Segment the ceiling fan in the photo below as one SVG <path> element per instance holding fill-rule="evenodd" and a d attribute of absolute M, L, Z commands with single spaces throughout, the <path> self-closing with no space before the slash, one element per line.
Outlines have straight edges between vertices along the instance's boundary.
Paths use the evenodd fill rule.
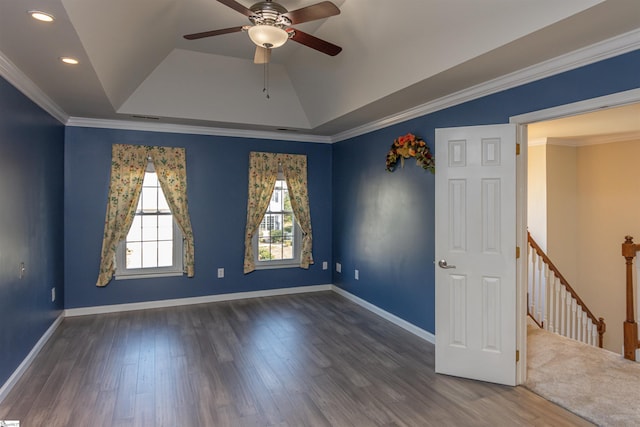
<path fill-rule="evenodd" d="M 185 35 L 185 39 L 192 40 L 236 32 L 247 31 L 250 38 L 257 47 L 253 61 L 258 64 L 265 64 L 269 62 L 271 49 L 280 47 L 289 39 L 331 56 L 334 56 L 341 52 L 342 48 L 336 45 L 291 27 L 291 25 L 321 19 L 340 14 L 340 10 L 331 1 L 324 1 L 289 12 L 285 7 L 271 0 L 259 2 L 248 8 L 234 0 L 216 0 L 248 17 L 253 25 L 246 25 Z"/>

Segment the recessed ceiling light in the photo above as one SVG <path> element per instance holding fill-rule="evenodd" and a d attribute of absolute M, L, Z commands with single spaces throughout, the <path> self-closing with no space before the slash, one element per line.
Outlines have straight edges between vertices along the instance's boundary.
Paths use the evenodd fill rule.
<path fill-rule="evenodd" d="M 76 65 L 80 62 L 77 59 L 69 57 L 61 57 L 60 60 L 65 63 L 68 64 L 72 65 Z"/>
<path fill-rule="evenodd" d="M 51 22 L 55 19 L 53 15 L 40 11 L 34 10 L 32 10 L 28 12 L 34 19 L 45 22 Z"/>

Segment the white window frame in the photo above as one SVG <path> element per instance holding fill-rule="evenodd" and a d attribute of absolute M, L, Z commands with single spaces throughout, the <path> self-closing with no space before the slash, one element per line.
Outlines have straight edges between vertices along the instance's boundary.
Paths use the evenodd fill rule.
<path fill-rule="evenodd" d="M 259 237 L 261 230 L 260 226 L 252 238 L 252 243 L 256 270 L 300 267 L 300 265 L 302 242 L 302 232 L 294 212 L 293 216 L 294 220 L 293 231 L 293 258 L 289 259 L 275 260 L 269 260 L 259 261 Z M 283 172 L 279 169 L 277 180 L 282 180 L 286 182 Z M 266 216 L 269 213 L 265 213 Z"/>
<path fill-rule="evenodd" d="M 184 274 L 183 260 L 183 242 L 184 238 L 182 232 L 173 217 L 173 265 L 160 267 L 134 268 L 126 268 L 126 238 L 119 242 L 116 252 L 116 267 L 115 280 L 129 279 L 150 278 L 181 276 Z M 156 172 L 152 162 L 149 161 L 146 172 Z"/>

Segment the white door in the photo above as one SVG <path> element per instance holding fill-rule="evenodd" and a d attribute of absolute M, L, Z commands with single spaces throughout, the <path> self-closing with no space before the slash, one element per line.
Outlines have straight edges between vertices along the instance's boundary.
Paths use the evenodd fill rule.
<path fill-rule="evenodd" d="M 468 378 L 510 385 L 516 385 L 516 125 L 509 124 L 440 129 L 436 129 L 436 190 L 435 194 L 436 248 L 436 372 Z"/>

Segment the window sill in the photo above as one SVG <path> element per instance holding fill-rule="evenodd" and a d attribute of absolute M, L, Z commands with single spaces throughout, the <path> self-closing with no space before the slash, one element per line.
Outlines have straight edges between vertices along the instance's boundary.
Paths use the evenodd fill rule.
<path fill-rule="evenodd" d="M 299 262 L 275 263 L 268 263 L 270 264 L 256 262 L 255 265 L 255 270 L 265 270 L 276 269 L 295 268 L 299 268 L 300 266 L 300 262 L 298 261 Z"/>
<path fill-rule="evenodd" d="M 130 274 L 125 274 L 115 275 L 115 280 L 143 279 L 149 278 L 172 277 L 182 276 L 185 274 L 182 272 L 160 272 L 156 273 L 152 273 Z"/>

